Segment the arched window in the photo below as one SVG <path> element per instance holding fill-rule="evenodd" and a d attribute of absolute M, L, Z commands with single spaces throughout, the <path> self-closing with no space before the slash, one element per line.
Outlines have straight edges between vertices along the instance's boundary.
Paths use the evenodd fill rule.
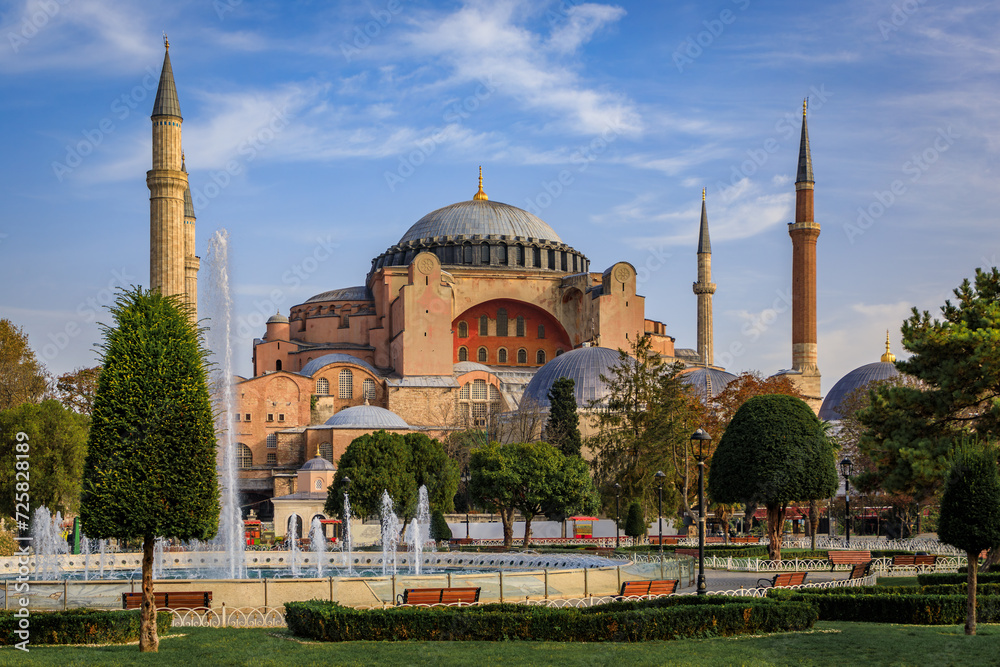
<path fill-rule="evenodd" d="M 502 266 L 507 266 L 507 246 L 502 244 L 497 246 L 498 256 L 498 263 Z"/>
<path fill-rule="evenodd" d="M 488 360 L 488 350 L 484 347 L 480 347 L 478 350 L 478 361 L 481 363 L 486 363 Z"/>
<path fill-rule="evenodd" d="M 497 315 L 496 336 L 508 336 L 508 322 L 507 311 L 503 308 L 498 308 Z"/>
<path fill-rule="evenodd" d="M 525 250 L 523 246 L 519 245 L 516 248 L 516 264 L 519 266 L 524 266 L 525 262 Z"/>
<path fill-rule="evenodd" d="M 464 321 L 458 323 L 458 334 L 459 338 L 468 338 L 469 334 L 468 329 L 468 323 Z"/>
<path fill-rule="evenodd" d="M 545 337 L 545 330 L 544 325 L 539 324 L 538 329 L 538 333 L 537 337 L 540 339 L 544 339 Z"/>
<path fill-rule="evenodd" d="M 468 361 L 468 351 L 466 347 L 463 346 L 458 349 L 458 359 L 461 363 L 463 361 Z"/>
<path fill-rule="evenodd" d="M 522 348 L 517 351 L 517 363 L 522 364 L 527 364 L 527 354 L 526 349 Z"/>
<path fill-rule="evenodd" d="M 314 488 L 317 492 L 318 491 L 322 490 L 323 479 L 316 479 L 314 484 Z"/>
<path fill-rule="evenodd" d="M 535 268 L 541 268 L 541 249 L 535 246 L 532 250 L 532 266 Z"/>
<path fill-rule="evenodd" d="M 556 355 L 557 357 L 563 354 L 565 352 L 560 348 L 556 350 Z"/>
<path fill-rule="evenodd" d="M 331 443 L 326 442 L 320 444 L 319 449 L 319 456 L 331 462 L 332 462 L 333 452 Z"/>
<path fill-rule="evenodd" d="M 506 364 L 508 360 L 508 351 L 504 348 L 500 348 L 498 351 L 498 363 L 502 364 Z"/>
<path fill-rule="evenodd" d="M 339 374 L 339 399 L 353 399 L 353 374 L 351 370 L 347 369 L 342 369 Z"/>
<path fill-rule="evenodd" d="M 266 447 L 272 449 L 277 447 L 277 433 L 271 433 L 266 436 Z"/>
<path fill-rule="evenodd" d="M 282 369 L 282 361 L 280 360 L 276 360 L 276 371 L 281 371 Z"/>
<path fill-rule="evenodd" d="M 490 246 L 485 243 L 481 245 L 481 264 L 490 264 Z"/>
<path fill-rule="evenodd" d="M 556 270 L 556 251 L 553 249 L 548 249 L 547 254 L 548 264 L 546 268 L 552 270 Z"/>
<path fill-rule="evenodd" d="M 544 365 L 546 362 L 546 355 L 544 350 L 538 350 L 536 354 L 536 363 L 539 365 Z"/>
<path fill-rule="evenodd" d="M 376 398 L 376 384 L 372 379 L 368 378 L 363 381 L 363 397 L 370 401 L 374 401 Z"/>
<path fill-rule="evenodd" d="M 516 336 L 521 337 L 525 337 L 525 320 L 522 315 L 518 315 L 516 321 Z"/>
<path fill-rule="evenodd" d="M 250 448 L 244 444 L 240 443 L 238 446 L 237 462 L 240 469 L 248 469 L 252 467 L 252 452 Z"/>
<path fill-rule="evenodd" d="M 479 319 L 479 336 L 488 336 L 488 316 L 484 314 Z"/>
<path fill-rule="evenodd" d="M 329 395 L 329 380 L 325 378 L 320 378 L 316 384 L 316 391 L 317 395 L 321 396 L 325 396 Z"/>
<path fill-rule="evenodd" d="M 459 393 L 459 405 L 462 415 L 467 419 L 470 426 L 479 427 L 487 426 L 490 415 L 499 415 L 503 408 L 502 399 L 499 391 L 492 385 L 488 385 L 484 380 L 479 379 L 462 386 Z"/>
<path fill-rule="evenodd" d="M 470 244 L 466 244 L 463 246 L 464 258 L 464 264 L 473 264 L 473 250 Z"/>

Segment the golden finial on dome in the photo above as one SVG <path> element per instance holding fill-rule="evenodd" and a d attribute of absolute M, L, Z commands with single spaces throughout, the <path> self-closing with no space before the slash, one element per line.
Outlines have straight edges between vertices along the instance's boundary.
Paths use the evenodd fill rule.
<path fill-rule="evenodd" d="M 803 101 L 803 117 L 805 117 L 807 113 L 807 107 L 808 97 L 805 97 Z"/>
<path fill-rule="evenodd" d="M 895 361 L 895 355 L 891 353 L 890 348 L 890 341 L 889 330 L 887 330 L 886 336 L 885 349 L 885 353 L 881 357 L 881 362 L 894 363 Z"/>
<path fill-rule="evenodd" d="M 482 168 L 480 165 L 479 170 L 479 184 L 477 193 L 474 195 L 473 200 L 488 200 L 488 196 L 483 189 L 483 185 Z"/>

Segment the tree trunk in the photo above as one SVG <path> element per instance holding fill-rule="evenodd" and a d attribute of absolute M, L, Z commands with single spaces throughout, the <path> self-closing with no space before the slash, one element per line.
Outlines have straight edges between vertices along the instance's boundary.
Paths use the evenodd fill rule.
<path fill-rule="evenodd" d="M 523 548 L 527 548 L 529 547 L 531 531 L 531 522 L 533 517 L 530 515 L 525 516 L 525 526 L 523 542 Z"/>
<path fill-rule="evenodd" d="M 990 548 L 988 551 L 981 568 L 982 572 L 993 571 L 993 566 L 1000 562 L 1000 549 L 996 548 Z"/>
<path fill-rule="evenodd" d="M 509 551 L 512 547 L 513 537 L 513 509 L 501 509 L 500 514 L 503 530 L 504 544 L 504 548 Z"/>
<path fill-rule="evenodd" d="M 156 612 L 152 576 L 154 554 L 155 538 L 151 535 L 145 535 L 143 543 L 142 578 L 142 589 L 141 618 L 139 643 L 141 652 L 158 652 L 158 639 L 156 623 Z"/>
<path fill-rule="evenodd" d="M 748 534 L 752 531 L 753 525 L 753 520 L 758 504 L 749 502 L 745 504 L 744 511 L 744 533 Z"/>
<path fill-rule="evenodd" d="M 968 572 L 967 579 L 967 585 L 968 589 L 967 598 L 967 617 L 965 627 L 965 635 L 976 635 L 976 594 L 978 562 L 979 550 L 976 551 L 967 551 Z"/>
<path fill-rule="evenodd" d="M 783 524 L 785 513 L 785 504 L 780 504 L 769 503 L 766 505 L 767 519 L 767 529 L 769 541 L 768 549 L 770 561 L 781 561 L 781 544 L 783 529 Z"/>
<path fill-rule="evenodd" d="M 818 500 L 809 500 L 809 520 L 811 539 L 811 548 L 814 552 L 816 549 L 816 537 L 818 530 L 820 518 Z"/>

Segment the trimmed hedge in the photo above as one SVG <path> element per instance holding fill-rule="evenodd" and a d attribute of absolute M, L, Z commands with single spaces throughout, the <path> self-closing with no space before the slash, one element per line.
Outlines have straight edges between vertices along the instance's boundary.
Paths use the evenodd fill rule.
<path fill-rule="evenodd" d="M 967 573 L 925 573 L 917 575 L 919 585 L 924 586 L 954 584 L 967 584 Z M 1000 583 L 1000 572 L 981 572 L 977 574 L 977 584 L 995 584 Z"/>
<path fill-rule="evenodd" d="M 48 612 L 32 611 L 28 617 L 30 636 L 30 645 L 43 644 L 89 644 L 126 643 L 138 640 L 141 625 L 140 610 L 112 611 L 89 609 Z M 12 645 L 23 640 L 14 633 L 20 629 L 20 619 L 14 616 L 14 610 L 0 611 L 0 645 Z M 172 614 L 168 611 L 158 611 L 157 616 L 157 632 L 161 635 L 169 634 L 172 623 Z"/>
<path fill-rule="evenodd" d="M 723 598 L 714 604 L 707 601 L 661 604 L 614 603 L 586 609 L 499 604 L 468 607 L 400 608 L 357 610 L 325 601 L 291 602 L 285 604 L 287 625 L 291 634 L 321 641 L 475 640 L 600 641 L 631 642 L 803 630 L 812 627 L 818 616 L 812 605 L 801 602 L 777 602 L 751 598 Z M 685 596 L 684 600 L 697 598 Z"/>
<path fill-rule="evenodd" d="M 776 597 L 781 600 L 808 602 L 816 608 L 820 620 L 929 625 L 947 625 L 962 624 L 966 621 L 967 595 L 887 594 L 822 594 L 806 593 L 801 589 L 782 593 Z M 977 618 L 981 623 L 1000 623 L 1000 596 L 984 596 L 977 599 Z"/>

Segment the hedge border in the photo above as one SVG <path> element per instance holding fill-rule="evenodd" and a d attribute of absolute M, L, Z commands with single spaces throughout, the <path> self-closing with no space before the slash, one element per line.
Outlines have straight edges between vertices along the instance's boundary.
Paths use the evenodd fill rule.
<path fill-rule="evenodd" d="M 127 643 L 139 639 L 141 620 L 141 610 L 103 610 L 82 608 L 72 610 L 47 612 L 33 611 L 28 615 L 29 645 L 58 644 Z M 12 610 L 0 611 L 0 645 L 12 645 L 24 641 L 14 632 L 20 629 L 20 620 Z M 161 635 L 170 634 L 173 617 L 169 611 L 157 611 L 157 632 Z"/>

